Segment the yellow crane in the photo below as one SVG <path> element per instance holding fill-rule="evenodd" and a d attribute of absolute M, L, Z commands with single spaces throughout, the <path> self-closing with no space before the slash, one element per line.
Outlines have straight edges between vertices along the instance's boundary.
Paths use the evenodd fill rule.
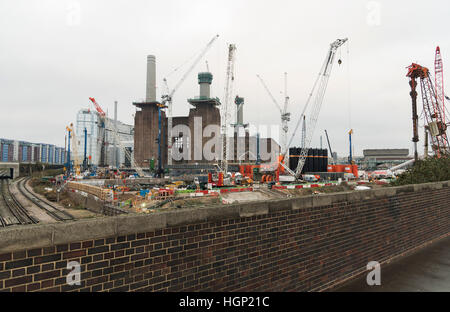
<path fill-rule="evenodd" d="M 74 129 L 73 128 L 73 123 L 72 123 L 68 126 L 66 126 L 66 130 L 67 130 L 72 140 L 72 152 L 74 165 L 74 169 L 75 175 L 80 175 L 81 171 L 81 165 L 80 156 L 78 153 L 78 149 L 79 141 L 77 141 Z"/>

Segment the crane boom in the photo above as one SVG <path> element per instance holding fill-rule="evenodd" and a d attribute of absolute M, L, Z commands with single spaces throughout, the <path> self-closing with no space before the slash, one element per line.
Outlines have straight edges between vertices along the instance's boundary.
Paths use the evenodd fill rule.
<path fill-rule="evenodd" d="M 284 151 L 286 147 L 287 141 L 288 127 L 288 123 L 290 120 L 290 113 L 287 112 L 288 102 L 289 102 L 289 98 L 287 95 L 287 73 L 284 73 L 285 79 L 284 84 L 284 96 L 285 94 L 283 109 L 281 106 L 277 101 L 269 89 L 260 75 L 257 75 L 258 78 L 269 96 L 274 104 L 275 104 L 280 112 L 282 129 L 281 146 L 282 151 Z"/>
<path fill-rule="evenodd" d="M 270 91 L 264 81 L 261 77 L 260 75 L 256 75 L 260 81 L 264 88 L 274 104 L 276 105 L 280 112 L 280 114 L 283 114 L 283 111 L 279 103 L 277 102 L 275 98 Z"/>
<path fill-rule="evenodd" d="M 162 96 L 162 105 L 165 106 L 167 102 L 168 114 L 168 145 L 168 165 L 172 164 L 172 123 L 173 118 L 172 113 L 172 99 L 174 94 L 199 62 L 210 48 L 214 42 L 220 35 L 215 35 L 209 42 L 192 64 L 179 81 L 175 86 L 169 94 Z M 165 77 L 164 80 L 167 90 L 168 90 L 167 80 Z"/>
<path fill-rule="evenodd" d="M 99 159 L 98 163 L 101 167 L 106 165 L 105 157 L 106 151 L 105 152 L 106 136 L 106 130 L 105 132 L 106 124 L 106 115 L 100 105 L 96 102 L 95 98 L 91 97 L 89 97 L 89 98 L 96 108 L 99 118 L 99 133 L 97 139 L 97 150 L 99 153 Z"/>
<path fill-rule="evenodd" d="M 226 82 L 224 103 L 221 106 L 221 114 L 222 138 L 221 142 L 222 162 L 222 170 L 225 174 L 228 170 L 228 161 L 227 157 L 228 139 L 228 135 L 227 131 L 228 127 L 228 108 L 230 104 L 233 90 L 234 74 L 234 66 L 236 46 L 234 44 L 230 44 L 228 48 L 228 58 L 227 65 Z"/>
<path fill-rule="evenodd" d="M 443 65 L 442 58 L 439 46 L 436 47 L 435 58 L 435 80 L 436 96 L 438 104 L 442 107 L 442 120 L 445 124 L 445 103 L 444 98 L 445 100 L 444 88 L 443 69 Z"/>
<path fill-rule="evenodd" d="M 284 75 L 284 89 L 285 101 L 284 103 L 283 112 L 286 112 L 287 110 L 288 105 L 289 101 L 289 96 L 287 94 L 287 72 L 285 72 Z"/>
<path fill-rule="evenodd" d="M 325 132 L 328 145 L 330 152 L 331 160 L 332 158 L 332 163 L 334 162 L 333 155 L 333 154 L 330 143 L 327 131 L 325 128 Z"/>
<path fill-rule="evenodd" d="M 107 116 L 106 115 L 106 114 L 97 102 L 96 102 L 95 98 L 91 97 L 89 99 L 91 100 L 95 107 L 98 113 L 103 117 Z"/>
<path fill-rule="evenodd" d="M 283 155 L 287 154 L 290 145 L 301 123 L 306 110 L 310 104 L 311 98 L 313 105 L 309 114 L 308 126 L 309 130 L 305 137 L 305 146 L 301 150 L 298 163 L 295 172 L 291 170 L 286 170 L 291 174 L 292 174 L 298 179 L 301 174 L 311 142 L 322 104 L 328 82 L 331 72 L 337 50 L 341 46 L 349 39 L 346 38 L 342 39 L 338 39 L 331 43 L 324 62 L 316 80 L 310 93 L 302 113 L 297 123 L 294 131 Z M 282 164 L 285 169 L 288 167 Z"/>

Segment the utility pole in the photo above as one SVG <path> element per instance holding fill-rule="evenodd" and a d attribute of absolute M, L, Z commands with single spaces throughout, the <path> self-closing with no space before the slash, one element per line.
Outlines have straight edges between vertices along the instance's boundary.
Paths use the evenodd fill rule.
<path fill-rule="evenodd" d="M 83 169 L 86 170 L 87 170 L 88 165 L 87 156 L 87 128 L 85 128 L 84 131 L 84 150 L 83 165 Z"/>
<path fill-rule="evenodd" d="M 67 128 L 68 132 L 68 141 L 67 158 L 67 175 L 70 175 L 71 167 L 70 150 L 70 145 L 71 129 L 69 128 Z"/>
<path fill-rule="evenodd" d="M 352 146 L 352 139 L 353 129 L 352 129 L 348 132 L 349 136 L 349 159 L 348 159 L 350 164 L 353 164 Z"/>
<path fill-rule="evenodd" d="M 114 140 L 114 154 L 115 166 L 118 170 L 119 168 L 119 158 L 117 146 L 117 137 L 115 137 Z M 115 101 L 114 104 L 114 123 L 115 133 L 118 133 L 117 124 L 117 101 Z"/>
<path fill-rule="evenodd" d="M 428 156 L 428 133 L 427 126 L 424 126 L 424 158 L 427 158 Z"/>
<path fill-rule="evenodd" d="M 67 160 L 67 135 L 66 133 L 65 138 L 64 154 L 64 164 L 66 164 Z M 30 168 L 30 177 L 31 175 L 31 166 Z M 66 169 L 67 170 L 68 170 L 67 166 Z"/>

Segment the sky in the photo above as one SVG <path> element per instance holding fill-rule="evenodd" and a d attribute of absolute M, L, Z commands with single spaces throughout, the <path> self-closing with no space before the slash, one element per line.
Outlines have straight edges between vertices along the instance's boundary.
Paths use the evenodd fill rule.
<path fill-rule="evenodd" d="M 76 120 L 76 114 L 80 109 L 89 107 L 89 96 L 94 98 L 112 118 L 114 101 L 118 101 L 119 120 L 133 125 L 135 109 L 131 102 L 145 99 L 146 55 L 156 55 L 157 73 L 157 98 L 163 91 L 163 77 L 167 78 L 169 86 L 175 86 L 196 56 L 201 52 L 214 35 L 219 34 L 219 38 L 176 92 L 173 101 L 174 116 L 187 115 L 190 107 L 186 99 L 198 95 L 197 72 L 206 70 L 206 60 L 214 77 L 211 89 L 212 95 L 223 99 L 224 94 L 228 43 L 236 44 L 234 93 L 245 98 L 244 121 L 257 126 L 280 124 L 280 114 L 255 75 L 260 74 L 278 102 L 283 103 L 284 72 L 288 73 L 287 89 L 290 100 L 288 111 L 292 113 L 290 129 L 294 128 L 329 48 L 329 44 L 338 38 L 349 38 L 336 54 L 343 64 L 334 64 L 312 141 L 312 147 L 320 147 L 320 135 L 325 145 L 324 129 L 328 132 L 332 149 L 342 156 L 349 154 L 348 130 L 353 129 L 354 154 L 359 155 L 367 148 L 409 148 L 412 155 L 411 102 L 406 67 L 414 61 L 433 70 L 435 48 L 439 44 L 443 56 L 444 80 L 450 72 L 450 42 L 448 38 L 450 3 L 446 1 L 339 1 L 191 0 L 187 1 L 101 0 L 0 0 L 0 138 L 4 138 L 46 143 L 64 146 L 65 127 Z M 300 145 L 300 136 L 297 132 L 292 145 Z M 419 129 L 422 147 L 423 126 Z"/>

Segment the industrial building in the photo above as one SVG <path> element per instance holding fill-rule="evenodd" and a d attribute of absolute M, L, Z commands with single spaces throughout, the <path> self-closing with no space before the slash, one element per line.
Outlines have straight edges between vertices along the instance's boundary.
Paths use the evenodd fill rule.
<path fill-rule="evenodd" d="M 134 155 L 137 165 L 148 169 L 151 163 L 157 163 L 161 152 L 161 167 L 181 168 L 179 165 L 195 164 L 202 165 L 209 165 L 217 163 L 217 159 L 208 159 L 203 153 L 196 155 L 193 147 L 197 145 L 203 150 L 208 141 L 220 138 L 220 133 L 204 135 L 204 129 L 209 126 L 221 127 L 220 100 L 216 97 L 211 96 L 210 89 L 213 79 L 212 72 L 198 72 L 199 95 L 186 100 L 191 107 L 188 116 L 177 116 L 172 118 L 172 128 L 177 130 L 177 126 L 185 126 L 189 128 L 190 136 L 183 136 L 183 133 L 172 133 L 172 145 L 179 155 L 183 153 L 186 157 L 179 159 L 173 157 L 173 165 L 168 166 L 168 136 L 167 131 L 168 119 L 161 103 L 156 100 L 156 67 L 155 56 L 149 55 L 147 59 L 147 77 L 146 98 L 144 102 L 133 102 L 137 110 L 135 116 Z M 230 147 L 234 146 L 234 150 L 229 156 L 231 164 L 245 161 L 256 160 L 256 148 L 256 137 L 250 137 L 248 131 L 244 131 L 243 137 L 245 149 L 239 154 L 237 135 L 239 131 L 235 131 L 234 140 Z M 275 160 L 280 146 L 271 138 L 259 138 L 260 146 L 267 147 L 267 153 L 275 155 L 270 160 Z M 237 111 L 237 124 L 243 126 L 243 98 L 236 97 L 239 105 Z M 161 129 L 161 146 L 158 141 L 159 129 Z M 200 131 L 202 135 L 198 137 L 193 134 Z M 197 144 L 196 140 L 201 140 L 201 144 Z"/>
<path fill-rule="evenodd" d="M 71 150 L 79 159 L 81 163 L 84 159 L 85 143 L 86 140 L 86 154 L 89 164 L 97 166 L 101 164 L 108 166 L 116 166 L 114 145 L 115 137 L 113 132 L 115 124 L 113 119 L 106 117 L 104 124 L 104 129 L 98 112 L 88 109 L 81 109 L 77 115 L 75 130 L 75 141 L 70 144 L 76 144 L 76 148 Z M 132 151 L 133 145 L 134 127 L 117 120 L 117 132 L 120 138 L 122 145 Z M 125 152 L 119 145 L 116 145 L 119 162 L 119 166 L 126 163 Z"/>
<path fill-rule="evenodd" d="M 363 149 L 363 155 L 362 164 L 365 169 L 376 169 L 389 168 L 397 164 L 403 163 L 414 158 L 411 156 L 409 156 L 409 149 Z"/>
<path fill-rule="evenodd" d="M 24 141 L 4 139 L 0 137 L 0 161 L 3 162 L 35 163 L 37 162 L 49 164 L 64 164 L 66 161 L 66 154 L 65 149 L 51 144 L 37 143 L 32 143 Z"/>

